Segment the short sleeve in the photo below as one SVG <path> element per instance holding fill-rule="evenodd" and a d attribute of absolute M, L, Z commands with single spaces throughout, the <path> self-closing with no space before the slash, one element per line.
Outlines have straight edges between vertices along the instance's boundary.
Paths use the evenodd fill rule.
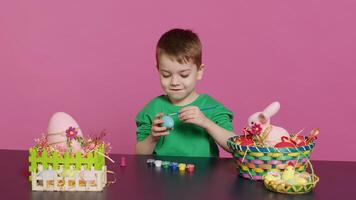
<path fill-rule="evenodd" d="M 150 132 L 151 132 L 151 128 L 152 120 L 148 113 L 140 112 L 137 115 L 135 120 L 136 124 L 136 134 L 137 142 L 139 142 L 143 140 L 148 136 L 149 136 Z"/>
<path fill-rule="evenodd" d="M 219 105 L 215 110 L 214 108 L 214 112 L 212 116 L 211 120 L 218 125 L 223 128 L 230 131 L 233 131 L 234 127 L 233 129 L 232 121 L 234 116 L 233 117 L 233 113 L 222 105 Z"/>

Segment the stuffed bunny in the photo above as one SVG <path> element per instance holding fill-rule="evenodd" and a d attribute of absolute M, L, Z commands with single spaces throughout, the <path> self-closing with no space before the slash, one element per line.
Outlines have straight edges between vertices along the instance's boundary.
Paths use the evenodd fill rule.
<path fill-rule="evenodd" d="M 289 133 L 284 129 L 280 127 L 272 125 L 270 125 L 270 119 L 273 115 L 277 113 L 280 107 L 280 106 L 279 102 L 273 102 L 266 108 L 261 112 L 257 112 L 252 115 L 248 118 L 248 127 L 251 128 L 255 125 L 260 125 L 262 129 L 263 134 L 266 129 L 267 128 L 271 128 L 271 129 L 266 138 L 265 143 L 266 145 L 270 147 L 274 147 L 274 145 L 280 142 L 282 137 L 285 136 L 289 138 Z"/>

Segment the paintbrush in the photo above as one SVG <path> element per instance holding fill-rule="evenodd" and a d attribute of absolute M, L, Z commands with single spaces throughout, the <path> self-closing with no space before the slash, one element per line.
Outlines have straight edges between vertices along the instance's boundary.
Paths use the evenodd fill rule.
<path fill-rule="evenodd" d="M 201 108 L 198 108 L 202 111 L 206 111 L 209 110 L 214 109 L 218 106 L 216 105 L 212 105 L 214 106 L 209 106 Z M 177 112 L 173 113 L 167 115 L 169 116 L 173 116 L 181 114 L 180 112 Z"/>

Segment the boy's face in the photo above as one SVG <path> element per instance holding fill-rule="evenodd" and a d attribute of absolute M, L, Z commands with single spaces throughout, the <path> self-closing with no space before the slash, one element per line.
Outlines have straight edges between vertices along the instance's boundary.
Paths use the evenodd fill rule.
<path fill-rule="evenodd" d="M 176 105 L 185 105 L 190 103 L 194 100 L 197 95 L 195 89 L 196 82 L 202 78 L 204 68 L 202 67 L 198 68 L 195 64 L 191 62 L 182 64 L 179 63 L 175 60 L 163 53 L 159 56 L 158 61 L 158 68 L 160 76 L 160 80 L 162 88 L 165 92 L 169 98 L 172 103 Z"/>

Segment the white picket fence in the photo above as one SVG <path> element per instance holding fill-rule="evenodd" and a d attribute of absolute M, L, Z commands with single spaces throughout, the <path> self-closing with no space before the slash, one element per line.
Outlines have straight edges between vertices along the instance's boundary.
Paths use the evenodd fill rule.
<path fill-rule="evenodd" d="M 91 170 L 85 170 L 83 166 L 81 169 L 82 170 L 74 171 L 74 166 L 71 166 L 71 170 L 72 174 L 71 176 L 60 176 L 63 172 L 63 166 L 59 166 L 59 170 L 52 170 L 50 166 L 48 170 L 43 170 L 43 166 L 39 164 L 37 168 L 37 172 L 31 172 L 32 190 L 37 191 L 102 191 L 107 183 L 107 170 L 106 166 L 102 166 L 102 170 L 94 170 L 94 167 L 91 168 Z M 81 176 L 83 174 L 91 174 L 90 178 Z"/>

